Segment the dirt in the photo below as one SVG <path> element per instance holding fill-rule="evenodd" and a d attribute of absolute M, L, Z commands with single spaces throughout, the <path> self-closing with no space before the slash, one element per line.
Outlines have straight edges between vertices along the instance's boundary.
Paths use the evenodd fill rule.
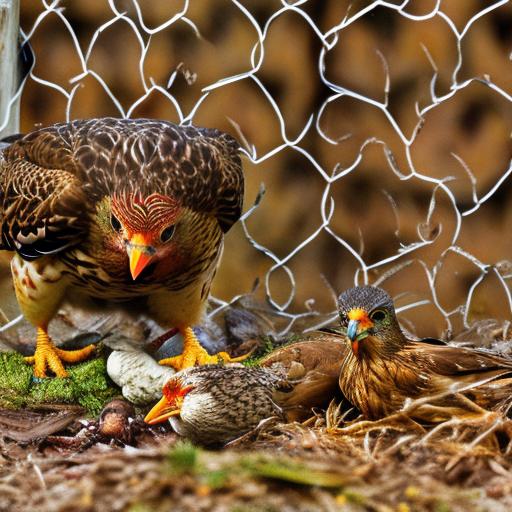
<path fill-rule="evenodd" d="M 209 450 L 194 446 L 172 433 L 169 426 L 147 427 L 129 407 L 124 412 L 114 407 L 114 416 L 109 420 L 107 407 L 98 420 L 71 419 L 66 425 L 55 428 L 55 415 L 76 414 L 77 407 L 58 410 L 8 412 L 11 424 L 30 419 L 39 429 L 31 441 L 11 440 L 2 429 L 0 479 L 0 511 L 138 511 L 288 511 L 437 511 L 510 510 L 512 506 L 512 421 L 495 414 L 476 420 L 459 419 L 429 432 L 408 421 L 355 422 L 345 423 L 335 404 L 304 424 L 275 425 L 270 422 L 221 449 Z M 105 422 L 109 423 L 108 436 L 101 432 Z M 48 432 L 43 431 L 46 418 Z"/>

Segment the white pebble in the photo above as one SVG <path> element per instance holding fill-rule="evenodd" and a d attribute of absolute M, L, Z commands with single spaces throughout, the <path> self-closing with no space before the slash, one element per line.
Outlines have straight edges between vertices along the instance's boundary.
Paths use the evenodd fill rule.
<path fill-rule="evenodd" d="M 176 371 L 172 368 L 159 365 L 151 356 L 144 352 L 140 351 L 113 351 L 108 358 L 107 363 L 107 372 L 110 377 L 122 390 L 123 396 L 129 401 L 135 404 L 144 404 L 156 401 L 161 398 L 163 386 Z"/>

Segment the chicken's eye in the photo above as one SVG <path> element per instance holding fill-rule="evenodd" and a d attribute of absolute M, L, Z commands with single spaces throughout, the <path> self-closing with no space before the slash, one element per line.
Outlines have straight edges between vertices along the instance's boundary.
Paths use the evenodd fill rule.
<path fill-rule="evenodd" d="M 166 228 L 161 232 L 160 237 L 160 238 L 163 243 L 167 242 L 171 239 L 173 235 L 175 230 L 175 226 L 171 225 Z"/>
<path fill-rule="evenodd" d="M 385 311 L 381 310 L 375 310 L 375 311 L 371 313 L 370 317 L 372 321 L 381 321 L 385 319 L 386 318 L 386 314 Z"/>
<path fill-rule="evenodd" d="M 119 232 L 122 230 L 122 226 L 119 220 L 112 214 L 111 213 L 110 221 L 111 225 L 114 230 L 114 231 Z"/>

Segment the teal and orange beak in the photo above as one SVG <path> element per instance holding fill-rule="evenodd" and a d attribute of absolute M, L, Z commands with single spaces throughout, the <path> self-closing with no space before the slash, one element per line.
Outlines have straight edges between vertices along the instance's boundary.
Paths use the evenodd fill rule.
<path fill-rule="evenodd" d="M 171 403 L 165 395 L 160 399 L 160 400 L 147 414 L 144 419 L 145 423 L 152 425 L 163 422 L 173 416 L 180 415 L 180 409 L 175 402 Z"/>
<path fill-rule="evenodd" d="M 369 319 L 368 314 L 363 308 L 354 308 L 348 312 L 347 318 L 348 316 L 349 321 L 346 334 L 351 343 L 352 352 L 357 358 L 359 355 L 359 342 L 369 335 L 369 329 L 375 324 Z"/>
<path fill-rule="evenodd" d="M 153 258 L 156 253 L 156 249 L 149 243 L 149 238 L 147 235 L 140 233 L 136 233 L 131 238 L 127 245 L 127 251 L 129 258 L 130 270 L 133 280 L 136 280 L 139 275 L 153 259 Z"/>

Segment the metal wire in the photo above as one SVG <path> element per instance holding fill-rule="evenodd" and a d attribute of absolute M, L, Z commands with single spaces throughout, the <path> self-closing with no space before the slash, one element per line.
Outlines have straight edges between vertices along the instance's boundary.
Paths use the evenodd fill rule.
<path fill-rule="evenodd" d="M 75 32 L 72 21 L 66 17 L 66 10 L 58 0 L 42 0 L 42 10 L 31 27 L 24 27 L 26 40 L 32 39 L 48 16 L 58 17 L 69 34 L 81 67 L 81 72 L 69 78 L 69 85 L 65 87 L 31 72 L 29 80 L 54 90 L 67 100 L 63 120 L 70 120 L 71 110 L 78 89 L 86 78 L 93 78 L 111 99 L 120 116 L 129 117 L 140 104 L 154 92 L 162 94 L 174 107 L 182 124 L 193 123 L 208 96 L 215 90 L 237 82 L 248 81 L 260 90 L 278 122 L 280 135 L 273 148 L 262 154 L 244 133 L 240 134 L 246 145 L 242 150 L 254 165 L 260 165 L 279 153 L 291 149 L 306 158 L 325 185 L 320 204 L 321 223 L 311 233 L 281 256 L 251 235 L 247 220 L 257 213 L 257 205 L 250 207 L 241 221 L 247 242 L 272 263 L 263 280 L 268 301 L 288 322 L 285 331 L 291 328 L 298 319 L 317 314 L 311 310 L 303 312 L 290 311 L 296 295 L 296 284 L 302 278 L 290 269 L 289 263 L 322 235 L 330 236 L 357 262 L 358 268 L 354 275 L 354 284 L 369 283 L 373 271 L 381 268 L 384 272 L 378 280 L 379 284 L 415 260 L 422 266 L 431 290 L 431 303 L 441 313 L 450 330 L 454 316 L 461 315 L 465 325 L 469 325 L 468 314 L 474 293 L 488 274 L 494 273 L 508 300 L 509 309 L 512 313 L 511 275 L 501 271 L 504 262 L 481 261 L 458 244 L 464 219 L 477 214 L 483 204 L 490 201 L 512 172 L 512 160 L 485 193 L 479 195 L 475 175 L 459 155 L 453 155 L 467 175 L 472 187 L 472 206 L 460 208 L 450 186 L 451 177 L 434 178 L 416 168 L 411 150 L 429 113 L 439 108 L 477 81 L 512 104 L 512 96 L 488 77 L 460 78 L 463 61 L 462 45 L 471 27 L 482 18 L 510 1 L 504 0 L 497 1 L 475 13 L 461 28 L 443 11 L 442 1 L 438 0 L 430 12 L 418 16 L 409 12 L 410 2 L 405 0 L 398 4 L 386 1 L 375 1 L 358 10 L 353 7 L 340 22 L 323 31 L 307 12 L 308 0 L 289 1 L 281 0 L 281 5 L 262 25 L 241 1 L 231 0 L 254 37 L 247 71 L 231 76 L 226 76 L 206 86 L 188 113 L 172 92 L 177 70 L 170 70 L 166 88 L 144 72 L 144 64 L 154 36 L 184 23 L 200 38 L 200 31 L 189 14 L 190 2 L 185 0 L 182 9 L 159 26 L 149 27 L 137 0 L 131 0 L 130 13 L 120 10 L 114 0 L 108 0 L 112 16 L 94 31 L 84 51 Z M 423 50 L 432 67 L 430 98 L 423 106 L 416 105 L 417 121 L 409 136 L 389 109 L 390 79 L 388 65 L 382 54 L 378 53 L 386 78 L 381 102 L 328 79 L 327 55 L 338 43 L 342 33 L 363 17 L 372 15 L 377 9 L 386 9 L 398 16 L 419 23 L 435 20 L 443 21 L 454 36 L 457 58 L 451 77 L 450 90 L 441 96 L 437 95 L 438 70 L 434 59 L 424 46 Z M 449 242 L 437 263 L 430 266 L 416 255 L 419 250 L 436 242 L 438 237 L 425 237 L 418 228 L 418 240 L 406 245 L 402 244 L 396 253 L 377 261 L 367 262 L 359 250 L 342 237 L 333 226 L 335 203 L 331 188 L 352 173 L 357 172 L 367 148 L 376 145 L 381 147 L 390 169 L 406 188 L 411 181 L 424 182 L 432 186 L 432 198 L 425 223 L 429 224 L 441 196 L 451 204 L 454 223 Z M 285 118 L 278 104 L 257 73 L 265 63 L 269 30 L 277 19 L 290 11 L 303 19 L 305 29 L 313 33 L 321 47 L 317 59 L 319 78 L 330 94 L 316 111 L 311 112 L 303 128 L 294 140 L 289 137 Z M 381 112 L 401 142 L 407 164 L 407 169 L 399 169 L 387 142 L 376 137 L 369 138 L 362 143 L 354 161 L 344 168 L 338 165 L 332 170 L 326 169 L 300 144 L 313 134 L 335 148 L 343 139 L 335 140 L 324 132 L 321 125 L 328 105 L 343 98 L 348 98 Z M 119 24 L 126 24 L 135 36 L 140 49 L 139 72 L 144 93 L 130 104 L 123 103 L 114 94 L 109 83 L 90 67 L 90 59 L 102 33 Z M 469 261 L 479 271 L 463 303 L 452 310 L 445 310 L 438 301 L 436 286 L 443 260 L 450 254 L 455 254 Z M 283 271 L 289 283 L 289 293 L 282 302 L 275 299 L 270 280 L 277 270 Z M 214 308 L 211 314 L 216 315 L 238 296 L 229 301 L 212 298 Z M 425 300 L 416 300 L 402 309 L 424 306 Z M 323 317 L 314 327 L 325 324 L 327 320 Z"/>

